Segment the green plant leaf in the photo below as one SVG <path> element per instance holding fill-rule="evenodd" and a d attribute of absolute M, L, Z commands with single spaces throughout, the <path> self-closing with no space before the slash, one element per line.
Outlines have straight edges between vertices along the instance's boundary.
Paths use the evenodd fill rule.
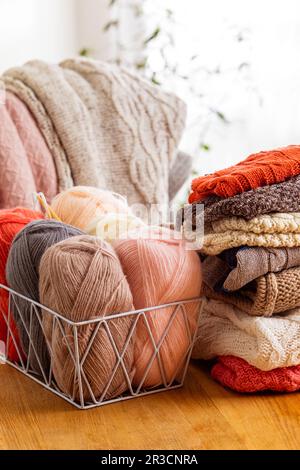
<path fill-rule="evenodd" d="M 79 55 L 83 57 L 87 57 L 91 56 L 92 51 L 91 50 L 90 48 L 83 48 L 79 51 Z"/>
<path fill-rule="evenodd" d="M 161 85 L 161 83 L 157 80 L 156 75 L 154 72 L 151 78 L 151 82 L 156 85 Z"/>
<path fill-rule="evenodd" d="M 160 27 L 157 27 L 148 38 L 144 40 L 144 41 L 145 46 L 147 44 L 153 40 L 159 35 L 161 31 Z"/>
<path fill-rule="evenodd" d="M 145 57 L 145 58 L 135 64 L 135 66 L 137 70 L 141 70 L 145 69 L 145 68 L 147 64 L 147 57 Z"/>
<path fill-rule="evenodd" d="M 210 108 L 211 112 L 212 112 L 222 121 L 227 124 L 229 123 L 229 122 L 225 115 L 222 111 L 218 110 L 219 109 Z"/>
<path fill-rule="evenodd" d="M 106 32 L 112 28 L 113 27 L 115 27 L 119 25 L 119 21 L 117 20 L 112 20 L 105 24 L 104 28 L 103 26 L 103 31 Z"/>
<path fill-rule="evenodd" d="M 211 147 L 206 143 L 201 143 L 200 145 L 200 149 L 206 151 L 210 151 Z"/>
<path fill-rule="evenodd" d="M 223 112 L 219 111 L 216 111 L 216 115 L 217 115 L 219 119 L 225 122 L 227 122 L 227 120 Z"/>

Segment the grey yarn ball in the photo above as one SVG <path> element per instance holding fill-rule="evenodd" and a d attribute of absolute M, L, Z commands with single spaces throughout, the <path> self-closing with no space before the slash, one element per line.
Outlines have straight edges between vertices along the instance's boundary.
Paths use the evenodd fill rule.
<path fill-rule="evenodd" d="M 82 235 L 82 231 L 72 226 L 53 220 L 37 220 L 30 223 L 16 235 L 10 250 L 6 267 L 6 274 L 8 285 L 17 292 L 35 301 L 39 302 L 39 267 L 41 258 L 47 249 L 57 243 L 73 236 Z M 41 325 L 35 312 L 34 311 L 32 317 L 31 332 L 29 331 L 30 327 L 30 319 L 31 313 L 30 303 L 25 300 L 15 296 L 11 306 L 11 311 L 18 329 L 21 343 L 24 352 L 29 361 L 31 369 L 39 375 L 41 375 L 41 368 L 36 356 L 38 356 L 45 375 L 49 374 L 50 360 L 49 353 Z M 42 324 L 41 311 L 36 307 L 39 316 Z M 29 332 L 32 340 L 33 348 L 29 341 Z"/>

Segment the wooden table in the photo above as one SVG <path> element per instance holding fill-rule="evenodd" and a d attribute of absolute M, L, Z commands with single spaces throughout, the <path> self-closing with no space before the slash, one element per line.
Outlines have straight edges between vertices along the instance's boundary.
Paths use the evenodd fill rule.
<path fill-rule="evenodd" d="M 7 365 L 0 365 L 0 449 L 6 449 L 296 449 L 300 447 L 300 394 L 244 396 L 225 390 L 210 378 L 207 367 L 196 364 L 192 364 L 189 370 L 185 388 L 132 400 L 85 411 L 79 411 Z"/>

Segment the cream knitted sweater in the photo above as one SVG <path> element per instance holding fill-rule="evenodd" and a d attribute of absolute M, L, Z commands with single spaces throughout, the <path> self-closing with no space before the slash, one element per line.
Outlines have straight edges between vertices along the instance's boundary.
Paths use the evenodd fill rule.
<path fill-rule="evenodd" d="M 237 308 L 219 301 L 204 298 L 204 304 L 200 319 L 197 340 L 193 352 L 193 358 L 208 360 L 218 356 L 231 355 L 242 358 L 252 365 L 262 370 L 270 370 L 280 367 L 286 367 L 300 364 L 300 307 L 279 316 L 269 318 L 261 317 L 251 317 Z"/>
<path fill-rule="evenodd" d="M 156 204 L 169 204 L 169 174 L 174 162 L 177 147 L 185 125 L 186 109 L 185 104 L 174 95 L 165 92 L 124 69 L 104 62 L 80 58 L 65 61 L 59 65 L 53 65 L 38 61 L 32 61 L 21 67 L 11 69 L 2 76 L 6 89 L 16 94 L 25 102 L 35 117 L 55 160 L 59 181 L 60 189 L 66 189 L 74 184 L 102 187 L 121 193 L 127 197 L 129 203 Z"/>
<path fill-rule="evenodd" d="M 232 217 L 224 218 L 210 223 L 210 225 L 214 233 L 222 233 L 230 230 L 246 232 L 252 232 L 257 234 L 266 233 L 272 234 L 275 233 L 300 233 L 300 213 L 295 212 L 293 213 L 275 213 L 260 215 L 249 220 L 247 220 L 241 217 Z"/>
<path fill-rule="evenodd" d="M 205 227 L 205 233 L 203 237 L 195 232 L 190 233 L 186 230 L 183 231 L 189 238 L 193 237 L 200 250 L 205 254 L 212 255 L 216 255 L 227 249 L 245 245 L 250 246 L 277 247 L 291 247 L 300 246 L 300 213 L 275 213 L 269 214 L 261 215 L 249 220 L 239 217 L 226 218 L 213 222 Z"/>

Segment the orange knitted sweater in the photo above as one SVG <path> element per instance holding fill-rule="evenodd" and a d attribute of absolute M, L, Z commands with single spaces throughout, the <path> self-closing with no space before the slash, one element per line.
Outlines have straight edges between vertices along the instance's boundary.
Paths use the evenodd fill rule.
<path fill-rule="evenodd" d="M 282 182 L 293 176 L 300 175 L 300 145 L 293 145 L 270 151 L 265 151 L 253 154 L 241 162 L 233 166 L 216 172 L 212 174 L 196 178 L 192 183 L 192 192 L 189 198 L 190 203 L 197 202 L 213 194 L 223 198 L 227 198 L 243 192 L 263 186 L 269 185 Z"/>

